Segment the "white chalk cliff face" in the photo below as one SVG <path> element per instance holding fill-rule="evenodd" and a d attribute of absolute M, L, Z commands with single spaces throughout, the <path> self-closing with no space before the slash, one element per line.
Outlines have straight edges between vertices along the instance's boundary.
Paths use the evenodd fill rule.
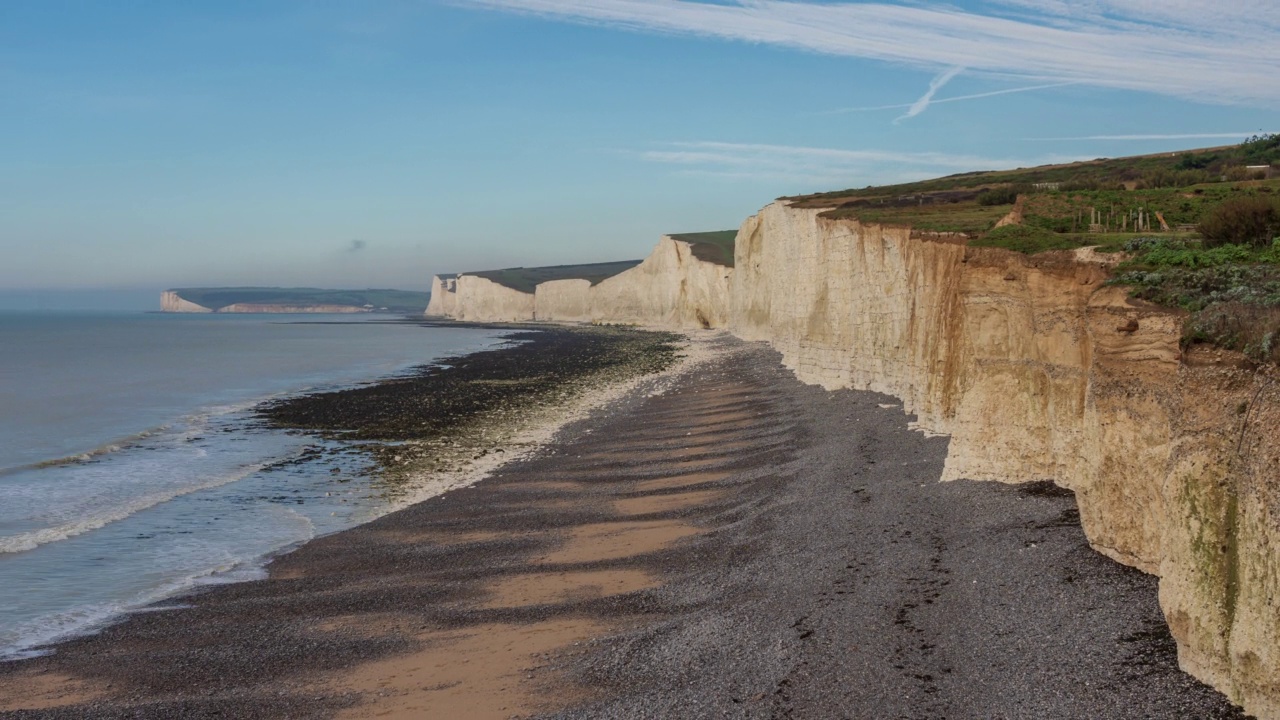
<path fill-rule="evenodd" d="M 727 297 L 732 269 L 699 259 L 693 253 L 690 243 L 663 236 L 654 251 L 638 266 L 602 281 L 591 289 L 592 321 L 604 323 L 621 323 L 674 328 L 717 328 L 726 326 L 728 319 Z"/>
<path fill-rule="evenodd" d="M 583 279 L 567 279 L 546 282 L 538 284 L 535 289 L 535 319 L 546 321 L 572 322 L 579 323 L 592 321 L 592 287 L 590 281 Z"/>
<path fill-rule="evenodd" d="M 540 283 L 533 294 L 520 292 L 476 276 L 463 274 L 455 279 L 434 277 L 427 315 L 479 322 L 516 322 L 525 321 L 588 322 L 638 325 L 669 328 L 713 328 L 726 326 L 728 321 L 729 280 L 733 269 L 698 259 L 689 243 L 664 236 L 651 254 L 640 264 L 593 286 L 586 280 L 575 279 Z"/>
<path fill-rule="evenodd" d="M 428 305 L 424 312 L 427 317 L 451 318 L 455 317 L 457 300 L 456 287 L 456 278 L 452 276 L 434 276 Z"/>
<path fill-rule="evenodd" d="M 1129 301 L 1122 288 L 1103 287 L 1107 261 L 1087 253 L 1028 256 L 912 234 L 911 230 L 824 219 L 817 210 L 793 209 L 777 202 L 746 221 L 738 234 L 730 297 L 730 330 L 743 338 L 771 342 L 801 379 L 831 388 L 869 389 L 900 397 L 925 429 L 952 435 L 944 477 L 1017 482 L 1050 479 L 1077 492 L 1084 530 L 1095 549 L 1160 577 L 1160 601 L 1178 644 L 1181 665 L 1260 717 L 1280 718 L 1280 434 L 1280 386 L 1273 371 L 1248 371 L 1232 353 L 1180 350 L 1181 320 L 1174 312 Z"/>
<path fill-rule="evenodd" d="M 534 320 L 534 296 L 501 285 L 485 278 L 469 275 L 460 275 L 456 281 L 455 313 L 450 317 L 463 321 L 484 322 L 520 322 Z"/>
<path fill-rule="evenodd" d="M 210 313 L 214 311 L 207 307 L 202 306 L 184 299 L 175 292 L 171 290 L 162 291 L 161 300 L 161 312 L 172 313 Z"/>

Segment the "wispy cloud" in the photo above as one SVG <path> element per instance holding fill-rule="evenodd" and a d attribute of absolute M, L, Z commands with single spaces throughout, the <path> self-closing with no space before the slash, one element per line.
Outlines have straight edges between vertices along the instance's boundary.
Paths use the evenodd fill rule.
<path fill-rule="evenodd" d="M 454 0 L 467 5 L 635 30 L 762 43 L 833 55 L 867 58 L 928 68 L 965 67 L 968 71 L 1154 93 L 1205 102 L 1280 107 L 1280 83 L 1275 82 L 1275 68 L 1280 66 L 1280 5 L 1272 0 L 1242 0 L 1214 5 L 1211 10 L 1200 0 L 989 0 L 978 10 L 966 11 L 949 4 L 897 4 L 886 2 L 825 3 L 790 0 L 743 0 L 716 4 L 690 0 Z"/>
<path fill-rule="evenodd" d="M 917 116 L 929 107 L 936 93 L 965 69 L 961 67 L 954 67 L 948 69 L 937 76 L 931 81 L 927 90 L 918 100 L 911 104 L 907 112 L 894 120 L 895 124 L 907 119 Z"/>
<path fill-rule="evenodd" d="M 961 171 L 1027 166 L 1076 160 L 1084 157 L 1049 155 L 1032 158 L 994 158 L 975 155 L 932 152 L 899 152 L 887 150 L 858 150 L 767 144 L 700 141 L 665 143 L 639 154 L 644 160 L 675 166 L 683 173 L 734 179 L 771 180 L 802 184 L 823 184 L 844 183 L 846 187 L 873 182 L 877 184 L 915 180 Z"/>
<path fill-rule="evenodd" d="M 1150 134 L 1104 135 L 1046 138 L 1028 138 L 1032 141 L 1151 141 L 1205 139 L 1218 139 L 1242 141 L 1253 135 L 1262 134 L 1268 134 L 1262 131 L 1250 131 L 1249 132 L 1221 133 Z"/>

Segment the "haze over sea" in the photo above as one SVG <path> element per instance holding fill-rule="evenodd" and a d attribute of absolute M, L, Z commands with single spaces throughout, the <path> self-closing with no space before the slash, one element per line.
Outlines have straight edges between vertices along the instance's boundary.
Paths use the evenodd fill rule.
<path fill-rule="evenodd" d="M 315 450 L 336 445 L 307 435 L 263 427 L 249 412 L 258 402 L 282 395 L 367 382 L 440 358 L 474 351 L 500 342 L 501 333 L 475 329 L 428 327 L 373 316 L 172 315 L 136 313 L 0 312 L 0 509 L 0 659 L 32 654 L 34 646 L 91 629 L 127 611 L 200 584 L 254 578 L 270 555 L 317 536 L 363 522 L 387 511 L 391 501 L 365 471 L 367 462 L 360 453 L 322 454 Z"/>

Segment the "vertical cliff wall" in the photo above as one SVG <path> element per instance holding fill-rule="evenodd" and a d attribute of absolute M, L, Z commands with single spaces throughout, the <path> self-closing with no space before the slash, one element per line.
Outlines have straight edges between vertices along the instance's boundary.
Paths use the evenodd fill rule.
<path fill-rule="evenodd" d="M 423 314 L 428 317 L 451 318 L 455 317 L 456 311 L 456 285 L 457 281 L 455 275 L 439 275 L 433 276 L 429 302 Z"/>
<path fill-rule="evenodd" d="M 730 268 L 696 258 L 689 243 L 664 236 L 650 255 L 639 264 L 594 285 L 586 279 L 551 280 L 537 284 L 533 294 L 520 292 L 475 275 L 437 276 L 433 279 L 431 300 L 426 315 L 481 322 L 544 321 L 618 323 L 677 328 L 706 328 L 727 326 Z"/>
<path fill-rule="evenodd" d="M 1027 256 L 916 235 L 907 229 L 822 219 L 818 212 L 773 204 L 743 224 L 736 242 L 736 266 L 731 282 L 730 329 L 743 338 L 770 341 L 802 379 L 829 387 L 868 389 L 899 396 L 924 428 L 953 436 L 944 477 L 1018 482 L 1049 479 L 1077 491 L 1084 529 L 1095 549 L 1161 577 L 1160 597 L 1185 669 L 1222 690 L 1260 717 L 1280 717 L 1280 510 L 1277 475 L 1280 464 L 1280 391 L 1273 375 L 1240 368 L 1229 355 L 1202 350 L 1184 357 L 1179 346 L 1181 318 L 1168 311 L 1129 302 L 1123 289 L 1103 287 L 1107 261 L 1086 253 Z"/>
<path fill-rule="evenodd" d="M 458 320 L 480 322 L 518 322 L 534 320 L 534 295 L 509 288 L 485 278 L 463 274 L 456 279 L 456 286 L 453 317 Z"/>
<path fill-rule="evenodd" d="M 535 289 L 535 319 L 543 321 L 576 322 L 590 322 L 592 318 L 592 299 L 591 294 L 592 286 L 589 280 L 581 279 L 567 279 L 544 282 L 537 285 Z"/>
<path fill-rule="evenodd" d="M 689 243 L 664 236 L 650 255 L 638 266 L 608 279 L 591 288 L 591 320 L 604 323 L 626 323 L 679 328 L 711 328 L 726 327 L 728 320 L 729 279 L 734 271 L 730 268 L 702 260 L 695 256 Z"/>
<path fill-rule="evenodd" d="M 172 313 L 212 313 L 212 309 L 193 303 L 182 298 L 174 290 L 167 290 L 162 292 L 161 297 L 161 312 Z"/>

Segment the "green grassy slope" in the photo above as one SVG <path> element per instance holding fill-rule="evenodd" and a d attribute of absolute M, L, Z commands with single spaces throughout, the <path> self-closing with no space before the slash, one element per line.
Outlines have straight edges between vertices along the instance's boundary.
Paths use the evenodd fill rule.
<path fill-rule="evenodd" d="M 245 287 L 221 287 L 217 288 L 176 288 L 172 290 L 186 300 L 214 310 L 233 304 L 244 303 L 295 306 L 324 305 L 338 305 L 360 307 L 371 305 L 378 309 L 386 308 L 390 312 L 418 313 L 426 309 L 430 293 L 389 289 L 337 290 L 313 288 Z"/>
<path fill-rule="evenodd" d="M 518 291 L 532 294 L 538 284 L 554 280 L 577 279 L 587 280 L 593 285 L 623 272 L 639 264 L 640 260 L 573 265 L 567 265 L 527 268 L 521 267 L 487 271 L 463 273 L 488 279 L 496 283 Z"/>
<path fill-rule="evenodd" d="M 727 267 L 734 267 L 734 247 L 737 231 L 732 230 L 675 234 L 670 235 L 673 239 L 690 243 L 694 256 L 701 260 Z"/>

